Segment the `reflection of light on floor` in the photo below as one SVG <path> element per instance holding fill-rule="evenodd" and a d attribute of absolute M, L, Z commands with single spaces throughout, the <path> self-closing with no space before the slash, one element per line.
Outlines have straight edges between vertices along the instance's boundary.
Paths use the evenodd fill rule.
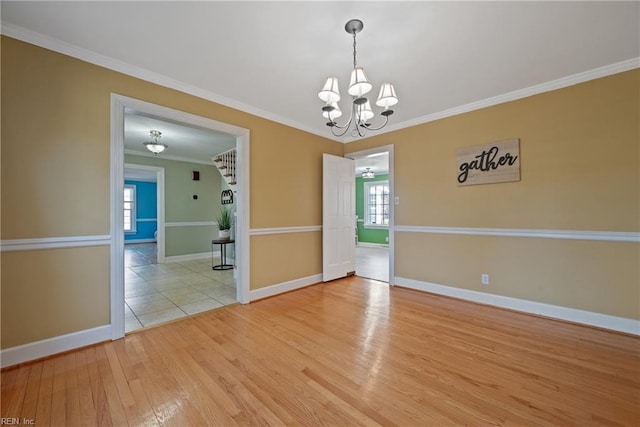
<path fill-rule="evenodd" d="M 389 337 L 388 333 L 389 325 L 389 294 L 390 290 L 388 284 L 377 281 L 371 281 L 367 283 L 368 287 L 366 313 L 362 327 L 362 334 L 363 338 L 361 351 L 365 359 L 371 360 L 367 380 L 363 385 L 365 393 L 371 391 L 376 385 L 379 372 L 381 368 L 387 352 L 388 342 Z M 373 344 L 377 339 L 377 344 Z"/>
<path fill-rule="evenodd" d="M 159 421 L 164 424 L 170 420 L 182 409 L 183 403 L 184 398 L 187 402 L 190 397 L 188 393 L 183 393 L 182 398 L 177 398 L 160 406 L 157 414 L 153 413 L 149 415 L 149 425 L 154 425 L 153 421 Z"/>

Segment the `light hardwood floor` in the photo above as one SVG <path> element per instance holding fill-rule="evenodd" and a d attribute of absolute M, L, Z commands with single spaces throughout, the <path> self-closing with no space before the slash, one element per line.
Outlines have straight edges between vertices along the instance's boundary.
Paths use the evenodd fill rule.
<path fill-rule="evenodd" d="M 74 426 L 81 425 L 328 425 L 342 426 L 363 425 L 429 426 L 434 425 L 609 425 L 640 426 L 640 338 L 535 317 L 399 288 L 391 288 L 380 282 L 355 277 L 314 286 L 250 304 L 229 306 L 133 334 L 114 342 L 97 345 L 2 372 L 2 417 L 17 417 L 35 420 L 36 425 Z"/>

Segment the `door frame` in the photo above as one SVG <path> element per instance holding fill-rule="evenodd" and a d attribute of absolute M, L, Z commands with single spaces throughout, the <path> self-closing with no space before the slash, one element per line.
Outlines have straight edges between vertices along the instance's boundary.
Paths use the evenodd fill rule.
<path fill-rule="evenodd" d="M 129 109 L 159 118 L 223 132 L 235 136 L 237 153 L 238 187 L 237 207 L 236 262 L 238 266 L 236 281 L 236 299 L 243 304 L 249 303 L 250 271 L 250 190 L 249 182 L 250 176 L 250 130 L 182 111 L 113 93 L 111 93 L 111 101 L 110 170 L 110 290 L 111 338 L 115 340 L 123 337 L 125 332 L 124 313 L 124 238 L 123 197 L 124 175 L 124 125 L 125 109 Z"/>
<path fill-rule="evenodd" d="M 124 163 L 124 170 L 140 170 L 150 172 L 155 172 L 156 178 L 156 200 L 157 210 L 156 214 L 157 232 L 156 246 L 157 248 L 157 263 L 164 263 L 165 259 L 165 205 L 164 201 L 165 193 L 165 169 L 162 167 Z"/>
<path fill-rule="evenodd" d="M 391 204 L 390 202 L 389 223 L 389 279 L 389 285 L 394 287 L 395 279 L 395 231 L 395 207 L 396 201 L 394 180 L 394 147 L 393 143 L 388 145 L 382 146 L 355 152 L 345 153 L 344 156 L 355 160 L 373 154 L 387 152 L 389 159 L 389 166 L 388 176 L 390 196 Z"/>

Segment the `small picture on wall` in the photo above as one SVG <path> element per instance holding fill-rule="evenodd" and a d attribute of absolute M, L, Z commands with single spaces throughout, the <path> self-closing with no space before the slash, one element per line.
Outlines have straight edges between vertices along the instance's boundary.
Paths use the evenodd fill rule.
<path fill-rule="evenodd" d="M 232 204 L 233 202 L 233 191 L 231 190 L 223 190 L 221 194 L 221 204 L 225 205 L 228 204 Z"/>
<path fill-rule="evenodd" d="M 458 186 L 517 181 L 520 181 L 520 162 L 519 139 L 510 140 L 462 148 L 458 150 L 456 154 L 457 174 L 457 182 Z"/>

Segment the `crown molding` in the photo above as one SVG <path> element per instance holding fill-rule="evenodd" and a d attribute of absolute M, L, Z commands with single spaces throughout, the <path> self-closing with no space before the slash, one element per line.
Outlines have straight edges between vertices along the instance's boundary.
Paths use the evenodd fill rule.
<path fill-rule="evenodd" d="M 640 56 L 630 59 L 510 92 L 470 103 L 388 126 L 372 135 L 360 138 L 346 137 L 339 138 L 276 114 L 264 110 L 182 82 L 164 75 L 111 58 L 94 52 L 6 22 L 1 22 L 0 32 L 4 35 L 60 53 L 115 71 L 172 89 L 176 90 L 247 113 L 310 133 L 324 138 L 333 140 L 344 144 L 453 116 L 555 90 L 634 69 L 640 68 Z"/>
<path fill-rule="evenodd" d="M 183 82 L 156 72 L 127 63 L 51 37 L 19 26 L 2 21 L 0 27 L 0 34 L 13 38 L 96 65 L 134 77 L 172 89 L 176 90 L 241 111 L 256 116 L 320 136 L 326 138 L 331 139 L 317 130 L 300 123 L 249 104 L 246 104 Z"/>
<path fill-rule="evenodd" d="M 567 87 L 592 80 L 632 70 L 640 67 L 640 57 L 636 57 L 631 59 L 575 74 L 558 79 L 499 95 L 427 115 L 414 119 L 394 124 L 386 127 L 382 130 L 377 132 L 375 136 L 419 125 L 457 115 L 521 99 L 543 93 Z M 341 140 L 344 144 L 359 140 L 364 138 L 357 138 L 348 137 Z"/>

